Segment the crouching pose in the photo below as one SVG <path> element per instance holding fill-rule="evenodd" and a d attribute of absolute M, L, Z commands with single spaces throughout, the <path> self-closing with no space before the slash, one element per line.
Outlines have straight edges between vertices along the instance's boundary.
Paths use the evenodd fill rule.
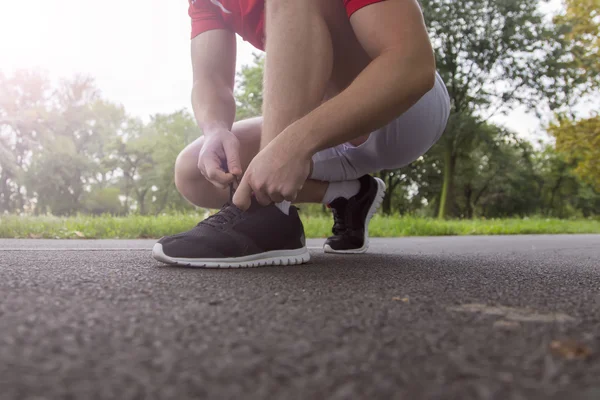
<path fill-rule="evenodd" d="M 378 171 L 406 166 L 427 152 L 443 133 L 447 123 L 450 107 L 448 92 L 436 70 L 435 59 L 421 10 L 416 0 L 191 0 L 189 6 L 192 30 L 191 49 L 194 81 L 192 100 L 195 117 L 204 134 L 182 151 L 176 162 L 175 179 L 178 190 L 190 202 L 200 207 L 222 209 L 189 231 L 160 239 L 153 249 L 154 258 L 166 263 L 208 267 L 242 267 L 304 263 L 309 260 L 302 223 L 292 203 L 324 203 L 333 211 L 333 234 L 324 244 L 327 253 L 361 253 L 368 250 L 368 223 L 380 205 L 385 191 L 384 182 L 369 175 Z M 236 33 L 266 54 L 262 117 L 235 122 L 236 105 L 233 94 L 236 58 Z"/>

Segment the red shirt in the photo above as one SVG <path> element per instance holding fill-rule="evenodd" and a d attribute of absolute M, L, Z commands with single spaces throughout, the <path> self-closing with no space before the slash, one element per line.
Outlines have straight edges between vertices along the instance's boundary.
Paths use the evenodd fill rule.
<path fill-rule="evenodd" d="M 206 31 L 217 29 L 226 29 L 238 34 L 244 39 L 260 50 L 264 50 L 264 0 L 188 0 L 189 4 L 188 13 L 191 19 L 192 28 L 191 37 L 193 38 Z M 348 17 L 361 8 L 384 0 L 343 0 L 347 11 Z"/>

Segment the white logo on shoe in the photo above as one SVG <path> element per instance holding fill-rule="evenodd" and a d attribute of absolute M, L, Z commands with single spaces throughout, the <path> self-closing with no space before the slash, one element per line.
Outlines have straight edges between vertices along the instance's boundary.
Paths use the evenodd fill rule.
<path fill-rule="evenodd" d="M 231 14 L 231 11 L 227 10 L 219 0 L 210 0 L 210 2 L 220 8 L 222 12 L 226 13 L 227 14 Z"/>

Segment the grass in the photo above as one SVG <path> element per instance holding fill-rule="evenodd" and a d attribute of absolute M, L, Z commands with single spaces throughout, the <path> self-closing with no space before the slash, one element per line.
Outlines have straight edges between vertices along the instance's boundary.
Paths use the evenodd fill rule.
<path fill-rule="evenodd" d="M 63 218 L 47 216 L 37 217 L 0 216 L 0 238 L 73 238 L 105 239 L 112 238 L 156 238 L 181 232 L 194 226 L 205 215 L 197 214 L 180 214 L 176 215 L 114 217 L 106 216 L 79 216 Z M 370 224 L 370 236 L 375 237 L 431 236 L 466 235 L 555 234 L 600 233 L 600 220 L 567 220 L 536 218 L 526 219 L 458 220 L 441 220 L 408 216 L 396 217 L 387 217 L 376 215 Z M 328 215 L 310 216 L 302 215 L 307 237 L 316 238 L 328 237 L 333 220 Z"/>

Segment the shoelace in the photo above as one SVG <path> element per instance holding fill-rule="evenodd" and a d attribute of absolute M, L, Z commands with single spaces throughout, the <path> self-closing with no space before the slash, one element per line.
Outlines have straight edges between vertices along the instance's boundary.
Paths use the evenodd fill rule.
<path fill-rule="evenodd" d="M 241 210 L 231 203 L 228 202 L 222 207 L 220 211 L 213 215 L 200 222 L 198 225 L 207 225 L 215 227 L 222 224 L 229 222 L 238 217 L 242 212 Z"/>
<path fill-rule="evenodd" d="M 346 207 L 347 203 L 342 203 L 335 207 L 331 206 L 332 211 L 334 219 L 334 223 L 332 231 L 335 235 L 340 235 L 344 233 L 348 228 L 346 218 Z"/>
<path fill-rule="evenodd" d="M 208 225 L 214 227 L 231 221 L 239 216 L 243 212 L 238 207 L 233 204 L 233 196 L 235 192 L 234 188 L 233 183 L 229 185 L 230 193 L 228 202 L 224 204 L 220 211 L 215 214 L 210 216 L 197 224 L 197 226 L 204 225 Z"/>

